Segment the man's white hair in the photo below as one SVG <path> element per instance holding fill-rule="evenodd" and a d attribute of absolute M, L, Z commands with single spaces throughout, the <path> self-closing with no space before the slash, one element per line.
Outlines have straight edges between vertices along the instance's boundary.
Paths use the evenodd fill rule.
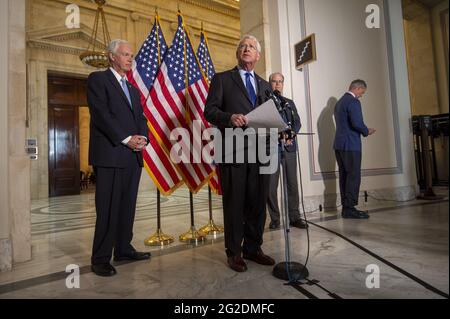
<path fill-rule="evenodd" d="M 129 42 L 125 40 L 119 39 L 113 39 L 109 44 L 107 48 L 108 57 L 109 59 L 109 53 L 113 54 L 114 56 L 117 52 L 118 48 L 121 44 L 125 44 L 129 45 Z"/>
<path fill-rule="evenodd" d="M 246 41 L 244 40 L 248 39 L 252 40 L 256 42 L 256 48 L 259 53 L 261 53 L 261 46 L 258 40 L 255 36 L 251 35 L 244 35 L 241 39 L 238 45 L 237 50 L 238 52 L 239 50 L 239 48 L 243 41 Z"/>
<path fill-rule="evenodd" d="M 275 77 L 277 75 L 281 76 L 281 77 L 284 83 L 284 75 L 282 73 L 278 72 L 275 72 L 273 73 L 269 76 L 269 82 L 272 82 L 273 77 Z"/>

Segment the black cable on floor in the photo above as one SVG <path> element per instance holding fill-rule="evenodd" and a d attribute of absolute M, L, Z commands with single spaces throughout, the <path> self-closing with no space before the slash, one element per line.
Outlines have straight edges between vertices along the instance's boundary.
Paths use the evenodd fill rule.
<path fill-rule="evenodd" d="M 392 268 L 397 271 L 421 285 L 427 289 L 439 295 L 448 299 L 449 295 L 428 283 L 424 281 L 396 265 L 392 263 L 352 240 L 345 236 L 337 232 L 324 227 L 312 222 L 306 221 L 307 223 L 329 232 L 343 239 L 371 256 Z"/>

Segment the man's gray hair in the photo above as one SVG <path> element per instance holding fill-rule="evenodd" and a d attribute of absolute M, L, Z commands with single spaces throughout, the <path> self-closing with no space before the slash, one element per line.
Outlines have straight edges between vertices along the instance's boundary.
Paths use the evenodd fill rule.
<path fill-rule="evenodd" d="M 107 49 L 108 59 L 109 57 L 109 53 L 112 53 L 113 55 L 117 53 L 118 47 L 122 44 L 128 44 L 129 46 L 129 42 L 125 40 L 119 39 L 115 39 L 111 41 L 108 46 Z"/>
<path fill-rule="evenodd" d="M 278 72 L 276 72 L 272 73 L 269 77 L 269 82 L 272 82 L 273 77 L 277 75 L 279 75 L 283 78 L 282 79 L 284 83 L 284 75 L 282 73 Z"/>
<path fill-rule="evenodd" d="M 248 39 L 252 40 L 256 42 L 256 48 L 259 53 L 261 53 L 261 46 L 258 40 L 255 36 L 251 35 L 244 35 L 239 42 L 237 49 L 238 52 L 241 44 L 244 40 Z"/>
<path fill-rule="evenodd" d="M 367 84 L 364 80 L 359 79 L 352 81 L 352 83 L 350 84 L 350 88 L 349 89 L 351 90 L 359 88 L 367 88 Z"/>

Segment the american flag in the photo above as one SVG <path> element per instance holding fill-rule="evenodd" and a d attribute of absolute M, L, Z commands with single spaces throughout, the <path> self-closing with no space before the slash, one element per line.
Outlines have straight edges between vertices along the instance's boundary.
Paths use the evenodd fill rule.
<path fill-rule="evenodd" d="M 146 106 L 149 98 L 149 93 L 152 87 L 158 71 L 161 61 L 168 49 L 166 42 L 161 29 L 158 16 L 157 15 L 152 29 L 136 56 L 131 70 L 127 75 L 129 81 L 140 91 L 141 101 L 141 105 Z M 154 131 L 149 121 L 149 143 L 142 153 L 145 167 L 153 181 L 162 194 L 166 195 L 170 194 L 184 182 L 167 155 L 161 147 L 153 133 Z M 147 107 L 144 107 L 144 113 L 148 120 L 151 115 Z"/>
<path fill-rule="evenodd" d="M 192 121 L 197 120 L 202 124 L 203 129 L 208 128 L 209 124 L 204 117 L 203 112 L 209 86 L 203 74 L 184 24 L 183 18 L 179 12 L 178 17 L 178 26 L 171 46 L 164 58 L 153 86 L 150 92 L 150 97 L 147 102 L 147 108 L 150 113 L 149 120 L 157 138 L 162 144 L 166 151 L 170 151 L 175 144 L 185 145 L 190 152 L 186 154 L 190 162 L 183 161 L 177 164 L 178 171 L 191 192 L 196 193 L 210 178 L 214 171 L 213 164 L 204 163 L 202 159 L 199 163 L 195 163 L 194 158 L 202 157 L 200 147 L 205 145 L 206 141 L 193 140 L 193 132 L 191 127 Z M 176 128 L 183 128 L 187 130 L 190 140 L 188 144 L 183 144 L 183 139 L 179 142 L 170 140 L 170 132 Z"/>
<path fill-rule="evenodd" d="M 211 54 L 209 48 L 208 41 L 206 35 L 203 30 L 202 32 L 201 30 L 200 41 L 197 51 L 197 56 L 200 63 L 202 67 L 202 69 L 209 83 L 210 83 L 212 79 L 215 74 L 215 70 L 211 56 Z"/>
<path fill-rule="evenodd" d="M 211 56 L 209 48 L 208 41 L 206 35 L 202 29 L 200 37 L 200 42 L 197 51 L 197 56 L 200 64 L 202 68 L 203 72 L 207 79 L 209 84 L 215 74 L 215 70 Z M 222 195 L 219 179 L 216 170 L 214 174 L 211 178 L 209 184 L 212 190 L 218 195 Z"/>

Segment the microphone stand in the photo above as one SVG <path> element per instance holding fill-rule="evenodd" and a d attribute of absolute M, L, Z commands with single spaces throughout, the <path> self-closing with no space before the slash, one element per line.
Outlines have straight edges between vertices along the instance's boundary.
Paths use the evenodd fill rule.
<path fill-rule="evenodd" d="M 309 271 L 303 264 L 291 261 L 290 252 L 290 227 L 288 211 L 289 209 L 288 205 L 287 182 L 287 175 L 285 165 L 286 165 L 285 158 L 285 138 L 280 138 L 281 148 L 281 158 L 279 166 L 280 171 L 280 178 L 282 191 L 281 196 L 282 197 L 281 214 L 285 238 L 285 248 L 286 260 L 275 265 L 272 273 L 276 278 L 293 283 L 305 279 L 309 276 Z M 297 147 L 297 153 L 298 151 L 298 145 Z"/>

